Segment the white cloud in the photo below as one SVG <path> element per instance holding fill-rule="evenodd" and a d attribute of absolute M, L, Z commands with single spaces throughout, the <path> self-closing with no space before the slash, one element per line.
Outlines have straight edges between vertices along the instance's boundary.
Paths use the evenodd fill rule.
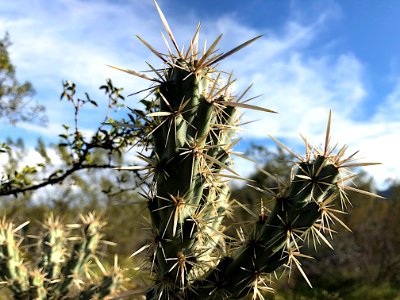
<path fill-rule="evenodd" d="M 326 53 L 312 55 L 308 51 L 318 37 L 319 30 L 317 25 L 304 26 L 291 24 L 281 36 L 263 39 L 230 59 L 228 66 L 235 66 L 236 75 L 239 79 L 238 86 L 243 90 L 247 84 L 254 83 L 254 94 L 264 94 L 253 103 L 278 111 L 278 115 L 263 114 L 255 111 L 246 111 L 244 121 L 259 120 L 246 126 L 245 136 L 253 138 L 265 138 L 269 134 L 285 140 L 288 145 L 300 152 L 304 148 L 299 133 L 303 134 L 316 144 L 324 143 L 326 125 L 329 111 L 333 110 L 332 142 L 350 145 L 348 155 L 360 149 L 360 161 L 381 162 L 382 165 L 369 167 L 365 169 L 374 177 L 377 184 L 383 188 L 388 177 L 399 179 L 398 168 L 400 164 L 400 157 L 394 155 L 394 149 L 400 149 L 400 143 L 396 138 L 400 129 L 400 122 L 395 122 L 400 112 L 400 83 L 396 85 L 393 91 L 377 111 L 363 119 L 359 117 L 369 110 L 365 102 L 369 94 L 364 80 L 365 70 L 363 62 L 350 52 L 336 54 Z M 237 160 L 238 166 L 245 175 L 249 173 L 244 164 Z M 230 23 L 229 27 L 238 30 Z M 238 31 L 245 32 L 244 28 Z"/>
<path fill-rule="evenodd" d="M 247 111 L 245 120 L 262 119 L 247 126 L 246 137 L 263 138 L 270 134 L 284 139 L 297 148 L 299 142 L 299 132 L 309 136 L 312 141 L 322 142 L 329 110 L 333 110 L 334 119 L 333 131 L 338 142 L 348 143 L 360 149 L 367 159 L 387 162 L 381 167 L 374 167 L 373 173 L 381 183 L 387 176 L 395 176 L 400 162 L 394 158 L 393 149 L 400 149 L 396 138 L 400 125 L 396 121 L 400 112 L 400 82 L 378 111 L 363 122 L 356 117 L 365 110 L 364 101 L 369 95 L 364 81 L 365 70 L 362 62 L 353 53 L 316 53 L 308 51 L 316 46 L 320 32 L 327 28 L 331 14 L 336 16 L 337 10 L 323 12 L 308 24 L 288 19 L 283 29 L 255 29 L 239 24 L 232 16 L 226 15 L 216 20 L 207 20 L 203 24 L 203 35 L 210 41 L 221 32 L 225 34 L 220 49 L 225 51 L 261 33 L 266 34 L 263 38 L 220 64 L 228 71 L 233 70 L 238 78 L 237 87 L 242 91 L 251 83 L 255 83 L 252 95 L 263 94 L 254 104 L 277 110 L 279 115 L 268 115 Z M 140 34 L 158 49 L 165 49 L 159 34 L 161 25 L 151 1 L 118 2 L 66 0 L 48 1 L 43 0 L 29 1 L 15 0 L 4 3 L 0 9 L 0 31 L 10 30 L 13 45 L 11 54 L 20 78 L 32 81 L 38 92 L 38 97 L 48 108 L 50 120 L 50 129 L 20 125 L 40 132 L 54 136 L 58 125 L 67 121 L 66 111 L 71 111 L 66 103 L 58 101 L 62 79 L 70 79 L 77 82 L 81 90 L 98 96 L 97 87 L 108 77 L 112 77 L 117 86 L 124 86 L 127 94 L 147 87 L 147 82 L 108 68 L 104 64 L 113 64 L 138 70 L 147 68 L 143 61 L 148 60 L 157 67 L 159 63 L 148 50 L 134 38 L 134 34 Z M 187 40 L 191 35 L 196 24 L 188 23 L 188 15 L 181 18 L 169 16 L 169 21 L 179 41 Z M 83 116 L 89 119 L 93 117 L 91 112 Z M 128 105 L 132 105 L 133 101 L 128 100 Z"/>
<path fill-rule="evenodd" d="M 392 91 L 387 95 L 385 100 L 381 104 L 374 115 L 373 120 L 376 122 L 384 123 L 395 122 L 399 120 L 400 112 L 400 78 L 394 82 L 394 86 Z"/>
<path fill-rule="evenodd" d="M 112 77 L 116 86 L 125 86 L 128 93 L 147 87 L 147 82 L 111 69 L 105 64 L 111 64 L 129 67 L 145 68 L 144 60 L 152 55 L 137 41 L 133 34 L 153 35 L 159 32 L 159 22 L 151 3 L 144 1 L 135 1 L 131 4 L 120 5 L 109 2 L 69 0 L 59 0 L 57 1 L 9 1 L 0 8 L 0 32 L 9 31 L 13 45 L 10 50 L 11 59 L 17 67 L 17 75 L 22 80 L 31 80 L 37 92 L 37 99 L 47 107 L 50 124 L 69 121 L 69 114 L 65 111 L 71 111 L 68 103 L 58 101 L 61 90 L 61 81 L 69 79 L 77 83 L 79 90 L 86 91 L 95 96 L 102 95 L 97 90 L 98 86 L 104 83 L 105 78 Z"/>

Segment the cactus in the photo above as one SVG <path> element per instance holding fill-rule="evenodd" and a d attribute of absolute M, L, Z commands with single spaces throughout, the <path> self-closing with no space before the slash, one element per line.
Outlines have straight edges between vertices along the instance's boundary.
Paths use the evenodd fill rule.
<path fill-rule="evenodd" d="M 221 36 L 206 49 L 198 50 L 200 24 L 186 51 L 180 50 L 165 17 L 156 2 L 159 14 L 174 48 L 174 53 L 164 37 L 169 54 L 162 54 L 143 39 L 139 38 L 164 64 L 163 68 L 150 67 L 154 77 L 128 69 L 110 66 L 114 68 L 151 81 L 153 99 L 147 102 L 152 109 L 144 116 L 142 141 L 146 146 L 151 145 L 152 152 L 149 156 L 140 155 L 147 164 L 144 168 L 152 179 L 150 188 L 145 195 L 151 219 L 152 229 L 151 242 L 133 254 L 148 250 L 154 284 L 147 290 L 146 299 L 239 299 L 251 293 L 256 297 L 263 298 L 263 292 L 270 289 L 265 283 L 265 277 L 283 266 L 290 269 L 297 267 L 310 284 L 302 269 L 299 259 L 306 256 L 300 250 L 304 240 L 311 239 L 316 243 L 323 242 L 331 246 L 324 234 L 331 234 L 330 224 L 334 222 L 343 223 L 337 215 L 347 204 L 346 189 L 356 190 L 346 186 L 344 182 L 352 176 L 347 173 L 349 167 L 369 164 L 352 163 L 353 155 L 345 156 L 346 146 L 337 151 L 329 146 L 331 115 L 328 124 L 324 149 L 313 147 L 306 142 L 306 154 L 304 158 L 292 153 L 299 160 L 295 165 L 295 172 L 287 185 L 269 196 L 275 200 L 275 206 L 269 213 L 262 207 L 258 221 L 254 219 L 254 227 L 246 240 L 236 247 L 224 234 L 224 219 L 231 209 L 229 197 L 228 178 L 241 178 L 231 167 L 232 148 L 237 141 L 234 135 L 240 123 L 239 108 L 252 109 L 273 113 L 272 110 L 250 105 L 245 98 L 247 90 L 241 95 L 232 95 L 231 88 L 234 81 L 232 76 L 216 69 L 217 63 L 245 47 L 260 37 L 254 38 L 225 53 L 218 54 L 216 48 Z M 339 209 L 334 208 L 335 198 L 340 198 L 343 206 Z M 122 167 L 122 169 L 139 170 L 140 166 Z"/>
<path fill-rule="evenodd" d="M 58 218 L 51 216 L 42 224 L 43 232 L 38 238 L 38 243 L 32 258 L 28 263 L 21 258 L 30 254 L 22 250 L 22 238 L 18 236 L 18 232 L 30 222 L 26 222 L 19 226 L 15 226 L 12 222 L 8 222 L 4 217 L 0 223 L 0 262 L 1 266 L 0 273 L 1 283 L 9 288 L 15 299 L 106 299 L 118 290 L 122 282 L 122 274 L 117 265 L 109 273 L 105 270 L 96 255 L 96 250 L 101 242 L 101 229 L 104 225 L 93 213 L 81 217 L 81 224 L 63 225 Z M 103 274 L 101 278 L 92 271 L 90 265 L 92 261 L 96 262 Z M 80 229 L 80 236 L 74 237 L 69 234 L 72 229 Z M 71 251 L 66 243 L 69 239 L 75 241 Z"/>

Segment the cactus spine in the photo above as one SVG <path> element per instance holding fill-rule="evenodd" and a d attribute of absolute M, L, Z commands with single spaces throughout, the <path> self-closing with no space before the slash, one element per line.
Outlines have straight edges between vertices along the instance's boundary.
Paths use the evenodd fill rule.
<path fill-rule="evenodd" d="M 51 216 L 43 224 L 43 234 L 39 237 L 36 251 L 40 259 L 36 263 L 34 256 L 31 262 L 24 262 L 21 257 L 24 253 L 21 249 L 22 240 L 18 235 L 18 231 L 30 222 L 17 226 L 3 218 L 0 224 L 0 262 L 1 266 L 0 275 L 3 284 L 9 288 L 15 299 L 106 299 L 118 290 L 122 282 L 122 275 L 117 266 L 111 272 L 107 272 L 101 264 L 96 255 L 96 250 L 101 242 L 101 229 L 104 225 L 95 215 L 81 216 L 81 224 L 65 226 L 58 219 Z M 90 268 L 91 261 L 95 261 L 103 272 L 102 278 L 88 274 Z M 68 235 L 69 229 L 80 229 L 80 235 L 75 237 Z M 71 239 L 76 241 L 70 251 L 66 241 Z"/>
<path fill-rule="evenodd" d="M 166 64 L 162 70 L 150 66 L 156 78 L 135 71 L 117 67 L 113 68 L 153 81 L 153 110 L 146 115 L 143 127 L 148 129 L 146 135 L 142 137 L 144 144 L 148 144 L 147 138 L 151 136 L 152 154 L 142 157 L 148 164 L 144 169 L 150 170 L 153 179 L 151 187 L 146 197 L 151 218 L 153 235 L 151 243 L 142 249 L 149 249 L 154 285 L 147 291 L 147 299 L 238 299 L 252 292 L 261 299 L 263 276 L 273 273 L 280 266 L 298 267 L 307 280 L 299 262 L 301 244 L 304 239 L 311 238 L 318 242 L 323 241 L 329 244 L 323 233 L 330 232 L 329 223 L 341 220 L 335 215 L 338 211 L 331 207 L 335 198 L 340 197 L 345 205 L 345 173 L 353 157 L 344 157 L 345 146 L 334 155 L 334 149 L 329 147 L 330 117 L 324 149 L 320 150 L 306 143 L 306 158 L 298 157 L 297 170 L 287 186 L 270 197 L 275 199 L 276 205 L 268 215 L 262 210 L 259 220 L 254 220 L 254 230 L 236 251 L 230 251 L 224 235 L 223 219 L 230 209 L 227 178 L 239 176 L 231 167 L 230 157 L 235 143 L 234 134 L 239 125 L 238 108 L 254 109 L 269 112 L 273 111 L 248 104 L 244 97 L 247 91 L 239 96 L 231 94 L 232 75 L 225 79 L 224 73 L 214 69 L 217 63 L 256 40 L 259 36 L 223 54 L 216 54 L 216 48 L 221 36 L 207 49 L 198 50 L 199 25 L 186 52 L 181 51 L 162 12 L 155 3 L 162 21 L 177 54 L 173 54 L 167 41 L 168 54 L 161 54 L 140 37 L 141 41 Z M 137 166 L 124 168 L 137 170 Z"/>

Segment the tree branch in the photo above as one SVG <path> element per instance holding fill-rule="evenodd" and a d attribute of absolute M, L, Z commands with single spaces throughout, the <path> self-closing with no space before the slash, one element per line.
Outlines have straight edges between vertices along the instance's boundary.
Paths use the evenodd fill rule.
<path fill-rule="evenodd" d="M 7 196 L 12 195 L 17 196 L 17 194 L 24 193 L 30 191 L 34 191 L 43 187 L 60 183 L 66 179 L 67 177 L 71 175 L 77 171 L 87 169 L 106 169 L 115 168 L 119 166 L 106 164 L 107 165 L 84 164 L 86 165 L 75 165 L 71 168 L 65 171 L 62 175 L 55 177 L 48 178 L 45 180 L 39 183 L 24 187 L 18 188 L 12 188 L 8 190 L 0 190 L 0 196 Z"/>

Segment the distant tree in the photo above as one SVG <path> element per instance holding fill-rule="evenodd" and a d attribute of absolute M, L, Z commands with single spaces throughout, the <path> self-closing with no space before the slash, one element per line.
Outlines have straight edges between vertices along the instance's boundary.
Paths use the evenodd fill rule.
<path fill-rule="evenodd" d="M 46 117 L 44 113 L 45 109 L 43 105 L 33 103 L 31 98 L 34 94 L 34 90 L 31 83 L 27 81 L 21 84 L 16 78 L 16 68 L 11 62 L 8 50 L 11 44 L 8 33 L 6 33 L 4 37 L 0 41 L 0 119 L 4 119 L 13 124 L 17 123 L 18 121 L 39 122 L 46 122 Z"/>
<path fill-rule="evenodd" d="M 364 208 L 357 221 L 353 226 L 355 230 L 354 239 L 359 251 L 360 261 L 359 272 L 363 274 L 368 282 L 374 284 L 389 282 L 400 285 L 400 256 L 399 252 L 400 246 L 400 220 L 399 216 L 400 210 L 400 183 L 393 182 L 389 189 L 388 195 L 387 199 L 373 202 L 362 199 L 358 199 L 358 204 L 362 204 Z"/>

